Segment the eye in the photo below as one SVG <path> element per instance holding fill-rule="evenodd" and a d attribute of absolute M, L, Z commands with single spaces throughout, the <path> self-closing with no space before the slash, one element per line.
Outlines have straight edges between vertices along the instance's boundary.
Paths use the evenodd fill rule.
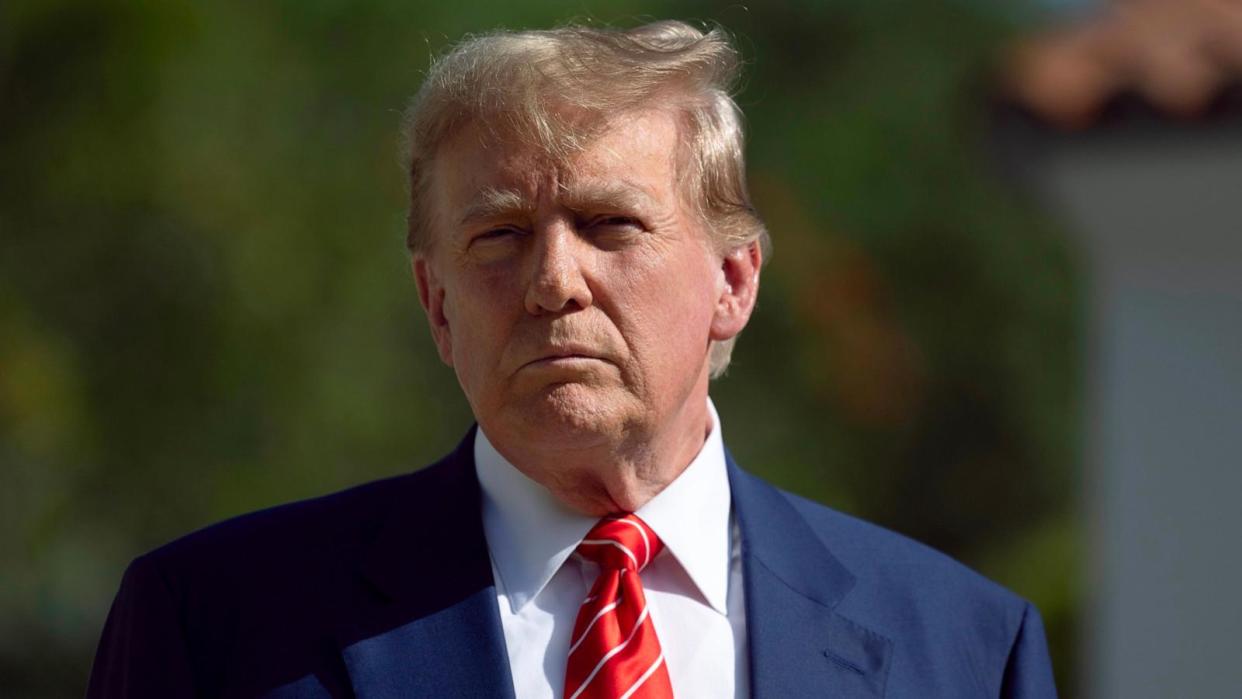
<path fill-rule="evenodd" d="M 606 215 L 604 216 L 599 216 L 589 221 L 588 226 L 594 228 L 600 227 L 617 228 L 631 228 L 642 229 L 643 225 L 639 220 L 633 217 L 622 215 Z"/>
<path fill-rule="evenodd" d="M 523 231 L 512 227 L 504 226 L 487 230 L 475 236 L 470 243 L 478 243 L 504 239 L 513 236 L 521 235 Z"/>

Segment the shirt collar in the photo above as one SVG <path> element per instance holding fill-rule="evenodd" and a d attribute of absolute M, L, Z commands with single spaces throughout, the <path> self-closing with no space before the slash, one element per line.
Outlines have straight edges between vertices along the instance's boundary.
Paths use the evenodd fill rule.
<path fill-rule="evenodd" d="M 712 422 L 712 429 L 699 453 L 682 474 L 635 513 L 655 531 L 671 554 L 678 560 L 710 606 L 721 614 L 727 615 L 727 591 L 730 568 L 730 513 L 731 497 L 719 417 L 709 398 L 708 409 Z"/>
<path fill-rule="evenodd" d="M 515 613 L 537 596 L 598 519 L 574 512 L 557 501 L 549 492 L 510 464 L 478 429 L 474 444 L 475 464 L 483 494 L 483 524 L 495 568 Z M 719 416 L 709 398 L 707 404 L 713 426 L 702 448 L 685 470 L 671 483 L 635 513 L 649 525 L 692 580 L 707 603 L 718 612 L 725 615 L 730 561 L 730 495 Z"/>
<path fill-rule="evenodd" d="M 597 520 L 569 509 L 554 498 L 547 490 L 514 467 L 493 446 L 480 427 L 476 432 L 474 447 L 475 464 L 483 496 L 483 523 L 490 553 L 504 590 L 515 613 L 536 596 L 575 549 Z"/>

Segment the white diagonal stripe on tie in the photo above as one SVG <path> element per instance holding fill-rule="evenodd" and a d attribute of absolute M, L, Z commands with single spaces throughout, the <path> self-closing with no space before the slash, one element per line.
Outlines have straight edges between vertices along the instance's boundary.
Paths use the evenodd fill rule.
<path fill-rule="evenodd" d="M 619 699 L 629 699 L 650 676 L 657 670 L 664 659 L 662 652 L 657 659 L 653 663 L 635 682 Z"/>
<path fill-rule="evenodd" d="M 651 551 L 651 545 L 643 526 L 629 518 L 620 518 L 613 521 L 626 524 L 631 526 L 638 530 L 644 543 L 645 551 L 644 561 L 641 567 L 645 567 L 650 561 Z"/>
<path fill-rule="evenodd" d="M 574 693 L 573 693 L 569 699 L 577 699 L 606 663 L 614 656 L 622 651 L 633 638 L 648 616 L 648 609 L 645 605 L 639 617 L 626 640 L 622 642 L 605 654 Z"/>
<path fill-rule="evenodd" d="M 616 608 L 622 600 L 619 597 L 618 599 L 602 608 L 591 621 L 576 641 L 572 645 L 568 653 L 571 655 L 581 644 L 585 639 L 591 629 L 599 619 Z"/>

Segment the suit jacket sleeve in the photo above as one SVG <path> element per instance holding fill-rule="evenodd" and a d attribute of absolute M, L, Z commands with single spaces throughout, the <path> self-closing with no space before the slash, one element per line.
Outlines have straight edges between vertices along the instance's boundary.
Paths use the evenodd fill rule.
<path fill-rule="evenodd" d="M 1027 602 L 1024 615 L 1009 655 L 1003 679 L 1001 696 L 1007 699 L 1038 699 L 1053 698 L 1057 697 L 1042 621 L 1038 612 L 1033 606 Z"/>
<path fill-rule="evenodd" d="M 87 692 L 88 699 L 131 697 L 191 697 L 195 695 L 185 639 L 174 594 L 153 559 L 142 557 L 135 560 L 127 569 L 107 619 L 96 655 Z"/>

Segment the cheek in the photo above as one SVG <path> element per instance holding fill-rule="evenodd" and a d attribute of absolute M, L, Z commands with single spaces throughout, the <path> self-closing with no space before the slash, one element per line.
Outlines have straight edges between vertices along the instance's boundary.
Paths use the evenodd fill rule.
<path fill-rule="evenodd" d="M 617 267 L 612 274 L 618 282 L 614 287 L 622 330 L 642 337 L 633 349 L 639 352 L 652 348 L 665 355 L 675 355 L 679 349 L 694 353 L 706 345 L 715 306 L 715 277 L 708 260 L 692 251 L 679 256 L 632 259 Z"/>
<path fill-rule="evenodd" d="M 511 265 L 471 266 L 463 265 L 454 276 L 453 283 L 446 293 L 446 307 L 457 314 L 457 324 L 464 326 L 479 324 L 487 325 L 490 321 L 482 319 L 515 304 L 520 306 L 522 297 L 518 287 L 516 269 Z"/>
<path fill-rule="evenodd" d="M 473 366 L 490 365 L 505 346 L 503 340 L 512 324 L 512 308 L 521 308 L 521 297 L 514 298 L 513 284 L 506 275 L 477 272 L 461 276 L 446 295 L 445 309 L 453 337 L 453 353 L 459 366 Z"/>

